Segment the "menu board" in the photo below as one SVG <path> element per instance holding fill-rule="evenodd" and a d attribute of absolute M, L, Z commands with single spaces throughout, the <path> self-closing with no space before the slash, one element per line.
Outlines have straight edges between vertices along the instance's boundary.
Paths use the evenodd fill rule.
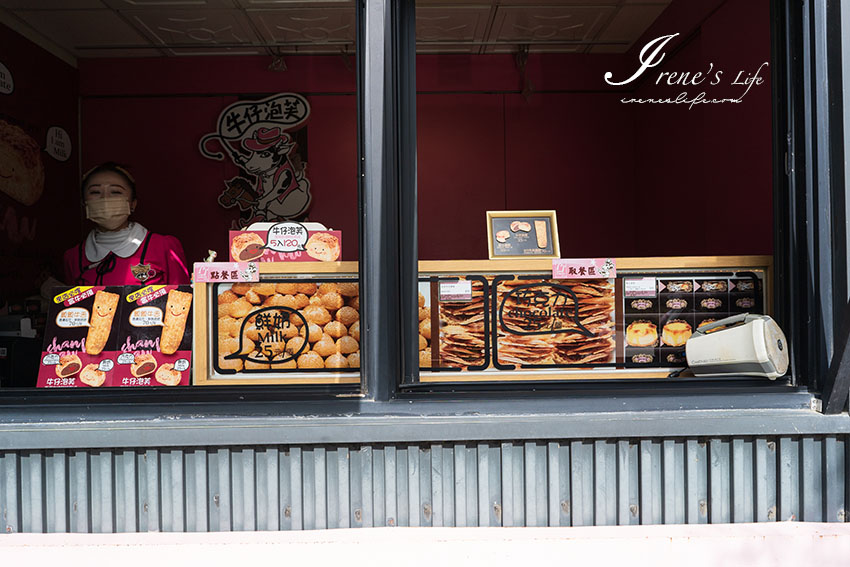
<path fill-rule="evenodd" d="M 488 211 L 487 215 L 488 229 L 488 245 L 490 258 L 516 258 L 529 257 L 556 258 L 560 256 L 557 228 L 554 211 Z"/>
<path fill-rule="evenodd" d="M 359 371 L 360 359 L 359 288 L 355 279 L 278 279 L 253 283 L 215 284 L 213 308 L 213 367 L 219 375 L 245 374 L 284 375 L 294 373 Z"/>
<path fill-rule="evenodd" d="M 148 286 L 80 286 L 56 289 L 54 301 L 49 310 L 37 383 L 38 387 L 175 386 L 189 384 L 192 336 L 191 318 L 192 294 L 191 286 L 152 285 Z"/>
<path fill-rule="evenodd" d="M 695 329 L 737 313 L 763 313 L 762 282 L 754 273 L 738 273 L 732 276 L 710 276 L 677 275 L 624 277 L 623 287 L 624 337 L 624 361 L 627 366 L 677 366 L 685 364 L 685 344 Z"/>

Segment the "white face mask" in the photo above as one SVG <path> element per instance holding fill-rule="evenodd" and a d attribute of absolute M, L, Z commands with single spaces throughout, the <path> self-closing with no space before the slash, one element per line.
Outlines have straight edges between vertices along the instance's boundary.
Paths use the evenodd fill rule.
<path fill-rule="evenodd" d="M 91 220 L 99 226 L 107 230 L 115 230 L 127 221 L 131 211 L 129 201 L 124 197 L 110 197 L 95 199 L 86 202 L 86 217 Z"/>

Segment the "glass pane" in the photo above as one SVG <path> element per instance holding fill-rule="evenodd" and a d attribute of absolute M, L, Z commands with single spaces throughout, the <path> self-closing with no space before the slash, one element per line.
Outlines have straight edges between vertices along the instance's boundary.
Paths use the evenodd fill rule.
<path fill-rule="evenodd" d="M 0 140 L 20 164 L 14 182 L 1 181 L 0 211 L 8 220 L 0 237 L 3 260 L 0 305 L 36 328 L 25 352 L 16 345 L 14 366 L 2 367 L 0 386 L 36 386 L 36 375 L 52 376 L 51 386 L 86 385 L 79 372 L 92 363 L 103 375 L 88 386 L 156 386 L 159 367 L 185 365 L 163 349 L 174 293 L 183 292 L 195 263 L 212 260 L 239 265 L 207 264 L 183 319 L 189 352 L 193 336 L 204 345 L 179 357 L 190 360 L 191 369 L 181 370 L 180 385 L 212 380 L 219 353 L 232 345 L 214 340 L 222 329 L 215 313 L 224 290 L 248 286 L 238 299 L 250 307 L 248 313 L 224 320 L 225 325 L 252 326 L 253 349 L 246 359 L 228 358 L 232 380 L 253 365 L 266 366 L 266 384 L 279 371 L 282 384 L 297 381 L 297 372 L 283 371 L 290 361 L 249 362 L 281 346 L 270 326 L 262 334 L 256 324 L 265 313 L 288 313 L 299 321 L 317 307 L 333 318 L 354 308 L 318 291 L 321 287 L 357 281 L 359 250 L 355 2 L 212 1 L 200 6 L 127 3 L 115 0 L 78 10 L 15 3 L 8 11 L 52 42 L 48 52 L 11 28 L 0 29 L 0 89 L 4 89 Z M 335 319 L 323 323 L 320 336 L 298 351 L 312 367 L 328 367 L 317 383 L 359 383 L 359 372 L 351 369 L 350 321 L 342 335 Z M 83 345 L 94 325 L 97 298 L 118 298 L 102 352 L 90 354 Z M 310 295 L 277 292 L 288 284 L 316 288 Z M 81 358 L 60 369 L 57 360 L 65 355 Z M 243 383 L 258 383 L 258 372 L 248 372 Z"/>
<path fill-rule="evenodd" d="M 505 2 L 475 2 L 458 5 L 422 0 L 416 2 L 416 67 L 420 283 L 420 343 L 423 381 L 506 379 L 550 379 L 576 378 L 559 372 L 585 371 L 585 376 L 629 377 L 620 370 L 654 368 L 652 377 L 667 377 L 667 369 L 683 366 L 685 342 L 696 329 L 740 312 L 769 313 L 773 243 L 771 23 L 769 0 L 710 2 L 670 0 L 647 3 Z M 577 272 L 555 277 L 551 257 L 598 262 L 576 265 L 576 270 L 595 269 L 611 259 L 612 274 Z M 442 298 L 443 286 L 472 279 L 467 297 Z M 673 291 L 678 280 L 690 282 L 691 291 Z"/>

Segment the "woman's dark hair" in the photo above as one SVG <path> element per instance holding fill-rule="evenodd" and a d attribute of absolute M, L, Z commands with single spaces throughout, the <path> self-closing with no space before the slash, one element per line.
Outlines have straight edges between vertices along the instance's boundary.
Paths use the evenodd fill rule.
<path fill-rule="evenodd" d="M 136 198 L 136 185 L 135 180 L 126 167 L 126 166 L 111 161 L 105 162 L 94 167 L 84 174 L 81 181 L 81 195 L 85 201 L 85 192 L 86 186 L 90 178 L 97 173 L 106 172 L 110 172 L 115 173 L 124 178 L 131 192 L 131 201 Z"/>

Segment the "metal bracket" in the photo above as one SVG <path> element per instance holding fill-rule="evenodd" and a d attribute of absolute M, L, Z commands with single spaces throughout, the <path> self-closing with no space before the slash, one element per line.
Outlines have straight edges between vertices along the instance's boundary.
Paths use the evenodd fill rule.
<path fill-rule="evenodd" d="M 822 400 L 818 398 L 813 397 L 810 402 L 810 408 L 811 410 L 819 413 L 823 413 L 823 407 Z"/>

